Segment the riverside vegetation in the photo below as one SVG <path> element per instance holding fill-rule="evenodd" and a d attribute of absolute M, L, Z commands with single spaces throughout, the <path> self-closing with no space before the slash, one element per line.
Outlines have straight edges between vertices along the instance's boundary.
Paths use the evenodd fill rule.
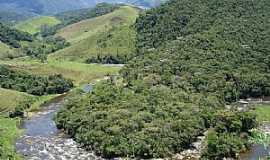
<path fill-rule="evenodd" d="M 243 152 L 250 146 L 249 138 L 251 129 L 256 127 L 256 116 L 251 112 L 240 112 L 236 110 L 228 110 L 224 107 L 243 98 L 266 96 L 270 96 L 269 36 L 270 1 L 266 0 L 255 1 L 251 0 L 227 0 L 223 1 L 209 0 L 172 0 L 159 7 L 141 13 L 134 26 L 137 34 L 136 46 L 137 54 L 120 72 L 123 83 L 111 81 L 96 86 L 91 94 L 72 96 L 57 115 L 56 120 L 58 127 L 63 129 L 86 148 L 92 150 L 106 158 L 118 157 L 157 158 L 171 157 L 190 147 L 191 143 L 195 141 L 197 137 L 207 131 L 206 142 L 201 155 L 201 159 L 221 159 L 225 157 L 237 158 L 238 153 Z"/>

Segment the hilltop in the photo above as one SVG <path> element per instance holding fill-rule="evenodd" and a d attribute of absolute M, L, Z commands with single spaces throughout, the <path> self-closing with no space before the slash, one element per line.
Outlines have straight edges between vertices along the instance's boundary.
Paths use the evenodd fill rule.
<path fill-rule="evenodd" d="M 37 33 L 41 31 L 42 27 L 51 27 L 61 23 L 61 21 L 54 17 L 50 16 L 39 16 L 41 17 L 37 17 L 29 19 L 25 21 L 23 21 L 15 25 L 15 29 L 16 28 L 19 30 L 33 34 Z"/>
<path fill-rule="evenodd" d="M 156 6 L 165 1 L 166 0 L 112 0 L 95 0 L 97 1 L 89 0 L 52 0 L 26 0 L 28 1 L 22 0 L 0 0 L 0 11 L 17 13 L 17 14 L 30 16 L 45 15 L 50 15 L 67 11 L 80 9 L 85 8 L 91 8 L 102 2 L 116 4 L 114 3 L 119 3 L 132 4 L 137 6 L 148 7 L 152 7 Z M 14 17 L 14 21 L 18 18 Z"/>
<path fill-rule="evenodd" d="M 58 31 L 56 35 L 64 38 L 71 43 L 71 46 L 57 52 L 50 56 L 50 58 L 59 59 L 63 59 L 81 61 L 85 62 L 88 59 L 92 58 L 98 62 L 97 57 L 103 57 L 108 56 L 113 56 L 119 59 L 119 61 L 126 61 L 125 57 L 126 58 L 135 52 L 135 32 L 132 26 L 135 20 L 139 13 L 139 9 L 133 7 L 127 6 L 122 6 L 118 9 L 117 9 L 110 13 L 94 18 L 87 19 L 74 24 L 69 25 L 65 27 Z M 122 56 L 124 60 L 120 59 Z"/>

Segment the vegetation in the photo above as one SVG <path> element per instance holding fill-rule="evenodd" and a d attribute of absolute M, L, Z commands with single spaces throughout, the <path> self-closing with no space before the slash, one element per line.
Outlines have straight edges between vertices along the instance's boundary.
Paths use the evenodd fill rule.
<path fill-rule="evenodd" d="M 22 53 L 21 53 L 19 49 L 12 48 L 12 47 L 5 44 L 0 41 L 0 59 L 5 59 L 10 58 L 10 59 L 22 56 L 24 54 Z"/>
<path fill-rule="evenodd" d="M 47 54 L 54 52 L 70 45 L 70 44 L 63 39 L 63 38 L 55 36 L 49 36 L 40 38 L 38 35 L 33 36 L 28 33 L 17 30 L 7 26 L 0 23 L 0 39 L 1 45 L 0 47 L 4 49 L 1 54 L 1 57 L 6 58 L 12 58 L 10 59 L 16 58 L 20 56 L 26 56 L 26 55 L 30 56 L 34 58 L 37 58 L 43 62 L 47 61 Z M 9 49 L 3 44 L 9 45 L 10 47 Z"/>
<path fill-rule="evenodd" d="M 19 130 L 17 127 L 17 120 L 15 119 L 4 118 L 0 117 L 0 154 L 0 158 L 4 160 L 20 160 L 21 158 L 17 154 L 15 150 L 14 144 L 17 136 L 18 136 Z"/>
<path fill-rule="evenodd" d="M 82 9 L 73 11 L 69 11 L 56 14 L 55 17 L 61 21 L 61 23 L 57 25 L 53 26 L 46 26 L 41 29 L 41 35 L 44 37 L 54 35 L 58 32 L 57 31 L 65 27 L 66 26 L 82 21 L 88 19 L 104 15 L 114 11 L 114 10 L 119 8 L 119 6 L 105 3 L 101 3 L 92 8 Z"/>
<path fill-rule="evenodd" d="M 257 116 L 257 118 L 258 122 L 262 123 L 266 122 L 270 122 L 270 105 L 268 104 L 264 104 L 262 105 L 257 105 L 253 108 L 255 109 L 254 112 Z"/>
<path fill-rule="evenodd" d="M 98 4 L 93 8 L 82 9 L 73 11 L 61 12 L 63 13 L 56 14 L 56 17 L 62 21 L 62 25 L 66 26 L 72 24 L 76 23 L 80 21 L 92 18 L 97 17 L 110 13 L 119 8 L 119 7 L 120 6 L 106 3 L 101 3 L 99 4 Z"/>
<path fill-rule="evenodd" d="M 34 99 L 34 96 L 30 95 L 26 93 L 16 91 L 12 90 L 11 90 L 0 88 L 0 102 L 1 100 L 0 109 L 0 113 L 7 113 L 11 111 L 14 111 L 16 107 L 20 105 L 23 102 L 25 102 L 31 99 Z"/>
<path fill-rule="evenodd" d="M 206 143 L 206 147 L 201 156 L 205 159 L 221 159 L 226 156 L 236 158 L 238 152 L 246 150 L 249 146 L 248 135 L 252 134 L 248 131 L 256 126 L 256 119 L 254 113 L 225 110 L 225 105 L 239 100 L 239 98 L 257 97 L 270 95 L 269 56 L 266 56 L 270 49 L 268 43 L 270 38 L 268 22 L 270 9 L 269 1 L 265 0 L 256 1 L 250 0 L 230 0 L 222 1 L 210 0 L 206 1 L 202 0 L 172 0 L 160 7 L 146 11 L 140 15 L 135 24 L 137 35 L 137 41 L 136 46 L 137 54 L 120 72 L 124 83 L 120 84 L 112 78 L 109 82 L 97 85 L 92 93 L 84 95 L 73 96 L 58 114 L 56 120 L 58 127 L 64 129 L 79 142 L 88 148 L 107 158 L 117 157 L 160 158 L 170 157 L 190 147 L 191 143 L 195 141 L 198 136 L 209 129 Z M 66 32 L 66 36 L 74 42 L 79 40 L 76 33 Z M 71 32 L 75 28 L 69 28 Z"/>
<path fill-rule="evenodd" d="M 65 38 L 69 42 L 71 43 L 71 46 L 57 52 L 51 56 L 51 58 L 58 59 L 76 60 L 77 61 L 83 62 L 112 63 L 121 63 L 125 62 L 133 56 L 135 52 L 135 39 L 136 35 L 134 29 L 130 26 L 134 23 L 139 11 L 138 9 L 128 6 L 123 6 L 111 13 L 98 17 L 82 21 L 68 26 L 60 30 L 57 35 Z"/>
<path fill-rule="evenodd" d="M 213 122 L 214 127 L 209 130 L 206 139 L 206 146 L 203 151 L 202 155 L 202 159 L 221 159 L 225 157 L 230 157 L 237 158 L 237 154 L 241 152 L 246 151 L 251 144 L 248 138 L 251 129 L 256 127 L 256 122 L 254 113 L 242 113 L 244 112 L 239 113 L 223 111 L 221 112 L 217 112 L 214 116 Z"/>
<path fill-rule="evenodd" d="M 41 17 L 37 17 L 23 21 L 17 24 L 16 25 L 15 27 L 19 30 L 32 34 L 35 34 L 39 32 L 45 28 L 51 27 L 61 23 L 61 21 L 54 17 L 48 16 L 39 16 Z"/>
<path fill-rule="evenodd" d="M 24 32 L 21 32 L 15 29 L 13 29 L 1 23 L 0 24 L 0 41 L 9 45 L 15 48 L 21 48 L 20 41 L 29 41 L 29 42 L 33 41 L 33 40 L 32 36 Z"/>
<path fill-rule="evenodd" d="M 107 75 L 110 75 L 117 74 L 120 68 L 119 67 L 115 67 L 96 64 L 86 64 L 74 62 L 62 61 L 54 61 L 49 59 L 47 63 L 43 63 L 29 59 L 23 59 L 25 60 L 20 60 L 4 61 L 0 62 L 1 64 L 5 64 L 10 66 L 13 69 L 22 72 L 26 72 L 29 74 L 39 75 L 46 76 L 53 75 L 61 73 L 65 79 L 71 79 L 74 83 L 75 85 L 86 84 L 84 83 L 89 83 L 96 79 L 100 79 Z"/>
<path fill-rule="evenodd" d="M 53 75 L 46 77 L 44 77 L 36 76 L 24 73 L 17 72 L 12 70 L 5 66 L 0 66 L 0 84 L 2 88 L 13 89 L 22 92 L 26 92 L 30 94 L 41 96 L 41 95 L 50 94 L 60 94 L 66 92 L 72 88 L 73 86 L 72 82 L 63 78 L 62 75 Z"/>

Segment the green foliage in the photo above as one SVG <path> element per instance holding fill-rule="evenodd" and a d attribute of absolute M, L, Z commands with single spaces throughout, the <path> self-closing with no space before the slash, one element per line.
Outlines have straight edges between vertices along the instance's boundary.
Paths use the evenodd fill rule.
<path fill-rule="evenodd" d="M 83 20 L 92 18 L 104 15 L 110 13 L 119 8 L 119 6 L 117 5 L 106 3 L 99 3 L 99 4 L 94 7 L 95 8 L 77 10 L 73 11 L 64 12 L 62 13 L 56 14 L 56 17 L 60 19 L 62 21 L 62 25 L 66 26 L 67 25 L 73 24 Z"/>
<path fill-rule="evenodd" d="M 46 94 L 54 94 L 58 93 L 58 94 L 66 92 L 73 87 L 73 85 L 71 81 L 63 78 L 62 75 L 54 75 L 46 77 L 36 76 L 30 74 L 19 72 L 14 71 L 2 65 L 1 67 L 0 65 L 0 84 L 2 88 L 12 89 L 23 92 L 27 92 L 27 93 L 40 96 Z"/>
<path fill-rule="evenodd" d="M 269 17 L 269 1 L 265 0 L 260 0 L 258 3 L 251 0 L 246 1 L 242 0 L 235 1 L 231 0 L 221 1 L 209 0 L 211 1 L 196 0 L 191 2 L 187 0 L 173 0 L 160 7 L 148 11 L 140 16 L 135 25 L 137 29 L 137 45 L 140 50 L 139 54 L 143 53 L 147 55 L 142 55 L 130 65 L 147 63 L 147 66 L 139 65 L 134 72 L 146 75 L 150 72 L 164 75 L 165 74 L 172 77 L 177 76 L 181 77 L 182 81 L 187 81 L 197 92 L 218 92 L 223 95 L 224 99 L 229 102 L 233 102 L 240 98 L 257 97 L 270 94 L 269 86 L 270 82 L 268 55 L 267 54 L 270 50 L 268 43 L 270 42 L 269 31 L 269 23 L 266 22 Z M 136 75 L 129 74 L 129 78 L 137 79 Z M 158 67 L 154 68 L 153 66 L 162 66 L 166 65 L 167 68 Z M 162 83 L 175 83 L 171 81 Z M 149 61 L 154 58 L 156 61 Z"/>
<path fill-rule="evenodd" d="M 195 137 L 203 132 L 204 127 L 200 116 L 200 112 L 195 109 L 197 107 L 191 107 L 191 103 L 187 103 L 181 102 L 183 94 L 175 92 L 171 93 L 167 87 L 161 86 L 144 91 L 144 95 L 136 93 L 129 89 L 115 86 L 106 83 L 95 86 L 93 94 L 84 96 L 80 95 L 76 96 L 72 95 L 68 102 L 62 110 L 57 114 L 56 122 L 59 128 L 63 128 L 80 143 L 84 144 L 85 147 L 94 149 L 98 153 L 107 158 L 123 156 L 147 158 L 156 157 L 168 157 L 184 149 L 189 147 L 190 143 L 195 140 Z"/>
<path fill-rule="evenodd" d="M 17 28 L 17 29 L 31 34 L 35 34 L 44 29 L 42 28 L 51 27 L 61 23 L 61 21 L 54 17 L 48 16 L 38 16 L 40 17 L 35 17 L 27 20 L 25 21 L 19 22 L 21 23 L 16 24 L 15 28 Z"/>
<path fill-rule="evenodd" d="M 65 59 L 75 61 L 85 62 L 90 63 L 124 63 L 134 57 L 136 51 L 135 46 L 136 33 L 133 26 L 132 26 L 135 21 L 136 17 L 138 16 L 139 10 L 136 8 L 128 6 L 122 6 L 110 13 L 98 17 L 85 20 L 65 27 L 58 32 L 57 35 L 65 38 L 69 42 L 71 43 L 71 46 L 59 51 L 54 53 L 51 57 L 55 59 Z"/>
<path fill-rule="evenodd" d="M 5 160 L 19 160 L 21 159 L 17 154 L 14 147 L 14 144 L 19 132 L 17 125 L 18 120 L 14 119 L 4 118 L 0 116 L 0 159 Z"/>
<path fill-rule="evenodd" d="M 35 58 L 36 58 L 44 62 L 47 60 L 47 55 L 51 53 L 64 48 L 70 46 L 70 43 L 66 42 L 67 41 L 63 38 L 55 36 L 47 36 L 49 37 L 44 37 L 41 41 L 39 40 L 29 44 L 23 48 L 24 53 L 29 56 Z"/>
<path fill-rule="evenodd" d="M 33 41 L 33 37 L 30 34 L 13 29 L 1 23 L 0 24 L 0 41 L 9 45 L 15 48 L 21 48 L 20 41 L 29 41 L 29 42 Z"/>
<path fill-rule="evenodd" d="M 270 134 L 256 129 L 252 129 L 254 130 L 251 130 L 251 140 L 250 140 L 251 142 L 256 144 L 260 144 L 264 145 L 265 148 L 269 147 L 270 143 Z"/>
<path fill-rule="evenodd" d="M 212 115 L 210 119 L 212 121 L 212 125 L 207 134 L 206 141 L 206 146 L 203 150 L 202 159 L 221 159 L 224 157 L 228 157 L 237 158 L 238 154 L 243 151 L 247 150 L 247 149 L 251 144 L 249 140 L 250 130 L 257 126 L 256 119 L 254 114 L 250 112 L 243 112 L 223 111 L 219 111 Z"/>
<path fill-rule="evenodd" d="M 172 0 L 160 7 L 143 12 L 136 22 L 135 26 L 137 33 L 137 55 L 120 71 L 123 79 L 123 85 L 116 85 L 112 82 L 96 86 L 92 94 L 81 96 L 74 96 L 58 114 L 56 120 L 59 128 L 63 128 L 79 142 L 87 148 L 92 149 L 106 158 L 119 157 L 158 158 L 170 157 L 190 147 L 191 143 L 200 135 L 210 128 L 212 129 L 208 135 L 205 149 L 203 153 L 203 159 L 221 159 L 225 157 L 236 157 L 239 152 L 246 150 L 249 146 L 248 137 L 250 129 L 256 127 L 256 118 L 254 114 L 247 112 L 227 111 L 225 105 L 239 100 L 239 98 L 257 97 L 270 95 L 270 85 L 269 46 L 269 1 L 265 0 L 254 1 L 250 0 L 226 0 L 222 1 L 210 0 Z"/>
<path fill-rule="evenodd" d="M 270 122 L 270 106 L 269 104 L 266 104 L 262 105 L 255 105 L 254 110 L 254 112 L 257 116 L 258 123 L 259 122 L 261 123 Z"/>
<path fill-rule="evenodd" d="M 53 26 L 45 26 L 41 29 L 41 33 L 40 34 L 44 37 L 53 35 L 57 33 L 57 31 L 64 27 L 81 21 L 92 18 L 104 15 L 110 13 L 119 8 L 119 6 L 106 3 L 100 3 L 93 8 L 87 9 L 82 9 L 73 11 L 69 11 L 61 13 L 56 14 L 55 17 L 61 21 L 61 23 L 57 25 Z"/>
<path fill-rule="evenodd" d="M 236 152 L 237 153 L 239 153 L 246 150 L 246 146 L 248 146 L 247 140 L 242 140 L 244 139 L 238 136 L 240 135 L 229 133 L 222 133 L 218 134 L 217 132 L 213 131 L 209 131 L 209 132 L 207 136 L 207 145 L 205 150 L 203 153 L 202 159 L 221 159 L 225 157 L 230 157 L 237 158 Z"/>

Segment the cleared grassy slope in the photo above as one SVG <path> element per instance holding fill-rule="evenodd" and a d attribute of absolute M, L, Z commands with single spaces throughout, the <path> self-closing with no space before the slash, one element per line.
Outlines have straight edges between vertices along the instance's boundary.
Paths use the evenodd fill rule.
<path fill-rule="evenodd" d="M 24 93 L 16 91 L 5 89 L 0 88 L 0 110 L 1 112 L 6 111 L 10 111 L 12 110 L 22 102 L 30 98 L 34 98 L 34 96 Z"/>
<path fill-rule="evenodd" d="M 111 13 L 98 17 L 91 19 L 85 20 L 68 26 L 60 30 L 57 35 L 63 37 L 69 41 L 72 45 L 51 55 L 50 58 L 57 59 L 66 59 L 70 60 L 83 61 L 92 56 L 103 54 L 109 54 L 113 55 L 118 54 L 129 54 L 133 53 L 135 49 L 134 45 L 135 39 L 135 32 L 131 26 L 134 22 L 140 11 L 136 8 L 128 6 L 123 6 Z"/>
<path fill-rule="evenodd" d="M 34 34 L 39 32 L 42 26 L 46 25 L 49 26 L 53 26 L 58 24 L 62 22 L 61 21 L 54 17 L 48 16 L 39 16 L 41 17 L 37 17 L 30 19 L 29 19 L 18 24 L 15 27 L 20 30 L 23 31 L 27 32 L 31 34 Z"/>
<path fill-rule="evenodd" d="M 14 68 L 15 69 L 24 71 L 28 72 L 32 74 L 40 75 L 44 75 L 61 74 L 66 78 L 73 80 L 76 86 L 77 85 L 88 83 L 96 79 L 101 78 L 102 78 L 108 74 L 117 74 L 120 69 L 120 67 L 115 67 L 103 65 L 95 64 L 86 64 L 74 62 L 62 61 L 53 61 L 51 60 L 47 63 L 41 63 L 37 61 L 27 59 L 25 60 L 1 61 L 0 64 L 5 64 L 10 66 Z"/>
<path fill-rule="evenodd" d="M 16 50 L 12 48 L 5 44 L 0 41 L 0 59 L 11 57 L 16 57 L 18 56 L 18 52 L 14 51 Z"/>

